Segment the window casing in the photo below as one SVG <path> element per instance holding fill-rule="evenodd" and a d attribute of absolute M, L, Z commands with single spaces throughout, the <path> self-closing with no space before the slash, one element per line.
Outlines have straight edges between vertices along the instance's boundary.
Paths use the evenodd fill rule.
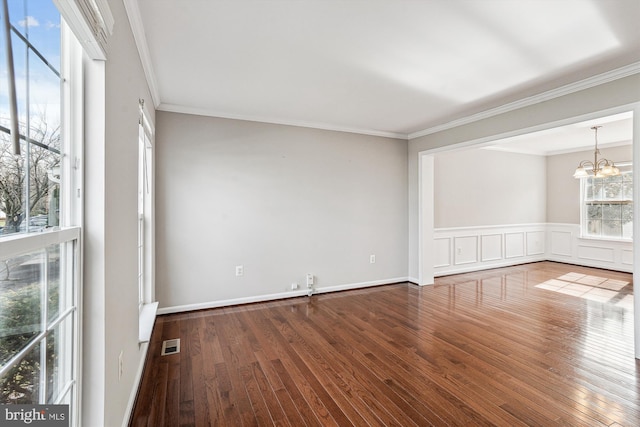
<path fill-rule="evenodd" d="M 592 176 L 582 179 L 581 202 L 581 233 L 583 238 L 592 238 L 614 240 L 631 240 L 633 236 L 633 172 L 630 166 L 620 167 L 622 173 L 617 176 L 598 178 Z"/>
<path fill-rule="evenodd" d="M 154 131 L 153 124 L 149 119 L 149 115 L 145 110 L 144 101 L 140 100 L 139 134 L 138 141 L 138 283 L 139 307 L 141 311 L 144 305 L 152 302 L 153 297 L 153 218 L 153 139 Z"/>
<path fill-rule="evenodd" d="M 139 337 L 139 343 L 148 342 L 152 331 L 158 304 L 155 300 L 154 272 L 155 268 L 154 261 L 154 238 L 155 234 L 154 225 L 154 157 L 153 148 L 154 126 L 143 100 L 140 101 L 138 148 L 138 276 Z"/>

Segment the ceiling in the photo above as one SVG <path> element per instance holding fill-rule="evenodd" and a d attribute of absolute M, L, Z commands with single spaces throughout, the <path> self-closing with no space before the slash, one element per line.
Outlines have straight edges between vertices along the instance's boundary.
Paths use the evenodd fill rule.
<path fill-rule="evenodd" d="M 573 0 L 551 1 L 529 0 L 438 0 L 416 1 L 384 0 L 234 0 L 226 1 L 124 0 L 157 109 L 406 138 L 450 122 L 617 70 L 640 71 L 640 0 Z"/>
<path fill-rule="evenodd" d="M 633 112 L 626 112 L 613 115 L 580 122 L 536 132 L 529 133 L 513 137 L 502 139 L 486 144 L 482 148 L 494 150 L 546 156 L 578 151 L 593 150 L 596 136 L 592 127 L 599 126 L 597 137 L 599 148 L 604 148 L 632 144 L 633 134 Z"/>

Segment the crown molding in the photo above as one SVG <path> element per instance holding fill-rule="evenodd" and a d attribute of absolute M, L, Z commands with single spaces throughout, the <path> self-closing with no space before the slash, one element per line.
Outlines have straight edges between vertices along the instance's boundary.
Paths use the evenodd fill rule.
<path fill-rule="evenodd" d="M 406 137 L 410 140 L 457 127 L 523 108 L 594 87 L 636 74 L 640 73 L 640 61 L 626 66 L 563 86 L 491 109 L 487 110 L 439 125 L 431 127 L 421 131 L 411 133 Z"/>
<path fill-rule="evenodd" d="M 229 119 L 257 122 L 271 124 L 310 128 L 315 129 L 350 133 L 389 138 L 407 140 L 407 134 L 381 131 L 375 130 L 354 128 L 324 123 L 290 120 L 285 120 L 276 118 L 227 113 L 213 110 L 190 107 L 175 104 L 161 103 L 156 110 L 178 113 L 204 116 Z"/>
<path fill-rule="evenodd" d="M 143 23 L 138 5 L 137 0 L 123 0 L 124 5 L 142 65 L 154 106 L 156 108 L 161 104 L 160 96 L 154 72 L 144 29 Z"/>

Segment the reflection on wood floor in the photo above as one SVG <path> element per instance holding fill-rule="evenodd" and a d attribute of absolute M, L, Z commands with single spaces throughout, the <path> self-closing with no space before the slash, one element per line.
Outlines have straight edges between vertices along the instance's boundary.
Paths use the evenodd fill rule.
<path fill-rule="evenodd" d="M 640 417 L 640 364 L 633 355 L 632 275 L 549 262 L 532 264 L 438 278 L 435 286 L 419 287 L 406 283 L 271 302 L 163 316 L 157 320 L 132 421 L 132 426 L 224 425 L 359 426 L 368 425 L 433 426 L 454 425 L 544 426 L 563 425 L 588 426 L 638 426 Z M 181 338 L 181 353 L 160 357 L 162 340 Z"/>

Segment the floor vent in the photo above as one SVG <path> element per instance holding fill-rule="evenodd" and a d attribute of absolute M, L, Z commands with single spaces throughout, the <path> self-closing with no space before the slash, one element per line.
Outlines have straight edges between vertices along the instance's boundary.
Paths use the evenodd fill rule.
<path fill-rule="evenodd" d="M 163 341 L 162 350 L 161 354 L 162 356 L 166 355 L 175 354 L 180 352 L 180 339 L 173 339 L 169 340 Z"/>

